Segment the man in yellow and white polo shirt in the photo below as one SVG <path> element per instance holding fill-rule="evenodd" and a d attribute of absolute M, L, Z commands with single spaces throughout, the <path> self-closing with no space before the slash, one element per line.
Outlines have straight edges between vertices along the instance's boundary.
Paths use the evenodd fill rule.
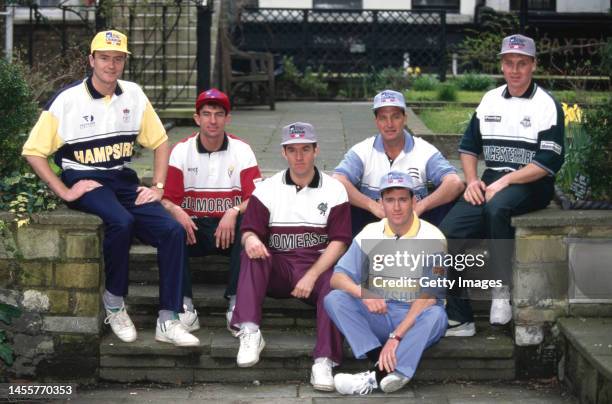
<path fill-rule="evenodd" d="M 158 248 L 160 309 L 157 323 L 156 340 L 182 346 L 199 345 L 199 340 L 188 332 L 179 319 L 178 313 L 182 310 L 182 283 L 185 248 L 185 231 L 165 210 L 160 204 L 167 172 L 169 151 L 168 140 L 164 127 L 146 96 L 137 84 L 119 79 L 123 71 L 128 53 L 127 37 L 118 31 L 110 30 L 97 33 L 91 44 L 91 53 L 88 58 L 92 70 L 91 75 L 60 90 L 46 105 L 23 148 L 23 154 L 40 178 L 71 208 L 94 214 L 102 218 L 105 226 L 104 253 L 106 280 L 103 302 L 107 313 L 106 321 L 121 340 L 132 343 L 137 337 L 136 330 L 126 311 L 123 299 L 128 293 L 128 266 L 130 246 L 133 236 Z M 154 151 L 153 187 L 140 186 L 136 173 L 125 165 L 131 161 L 135 141 Z M 47 157 L 53 154 L 57 165 L 62 169 L 61 179 L 51 170 Z"/>

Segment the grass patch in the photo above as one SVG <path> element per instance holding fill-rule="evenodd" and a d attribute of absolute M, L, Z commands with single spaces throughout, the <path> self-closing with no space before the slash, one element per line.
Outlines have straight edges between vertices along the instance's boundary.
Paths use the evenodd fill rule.
<path fill-rule="evenodd" d="M 437 90 L 421 91 L 417 91 L 409 90 L 404 93 L 407 102 L 414 101 L 437 101 Z M 484 92 L 465 91 L 457 91 L 457 102 L 468 103 L 479 103 L 484 93 Z"/>
<path fill-rule="evenodd" d="M 422 109 L 417 114 L 427 127 L 435 133 L 463 133 L 465 130 L 474 110 L 473 108 L 449 107 L 442 109 Z"/>
<path fill-rule="evenodd" d="M 609 96 L 609 92 L 597 91 L 578 92 L 567 90 L 561 90 L 557 91 L 551 91 L 556 100 L 560 102 L 584 104 L 582 103 L 601 103 L 605 101 L 607 96 Z M 413 101 L 437 101 L 437 90 L 420 91 L 410 90 L 406 90 L 404 94 L 407 102 Z M 459 90 L 457 93 L 457 102 L 462 103 L 470 103 L 479 104 L 486 91 L 465 91 Z"/>
<path fill-rule="evenodd" d="M 580 103 L 578 104 L 586 103 L 590 104 L 599 103 L 603 103 L 610 94 L 609 92 L 591 91 L 579 91 L 579 92 L 568 90 L 559 90 L 557 91 L 550 91 L 557 101 L 561 102 L 572 103 Z"/>

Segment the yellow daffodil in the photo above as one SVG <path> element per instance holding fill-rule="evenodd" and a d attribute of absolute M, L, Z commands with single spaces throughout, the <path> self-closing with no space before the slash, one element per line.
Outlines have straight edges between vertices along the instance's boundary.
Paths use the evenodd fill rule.
<path fill-rule="evenodd" d="M 564 112 L 565 117 L 565 121 L 564 123 L 567 128 L 569 123 L 573 122 L 580 123 L 582 122 L 582 117 L 583 113 L 581 108 L 575 103 L 571 108 L 567 103 L 562 103 L 562 108 Z"/>

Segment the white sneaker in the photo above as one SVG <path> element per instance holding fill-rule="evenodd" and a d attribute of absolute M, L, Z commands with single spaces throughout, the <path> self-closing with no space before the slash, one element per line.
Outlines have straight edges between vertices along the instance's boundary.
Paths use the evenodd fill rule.
<path fill-rule="evenodd" d="M 200 329 L 200 325 L 197 310 L 189 311 L 184 307 L 184 313 L 178 313 L 179 320 L 185 327 L 188 332 L 192 332 Z"/>
<path fill-rule="evenodd" d="M 410 378 L 404 376 L 397 372 L 392 372 L 383 378 L 380 383 L 380 389 L 385 393 L 391 393 L 399 390 L 405 386 L 410 380 Z"/>
<path fill-rule="evenodd" d="M 226 327 L 233 337 L 237 337 L 239 332 L 239 331 L 235 329 L 230 326 L 233 315 L 233 311 L 235 306 L 232 307 L 227 310 L 226 315 Z"/>
<path fill-rule="evenodd" d="M 265 346 L 265 342 L 259 329 L 255 332 L 249 332 L 246 328 L 242 328 L 237 334 L 240 340 L 240 345 L 237 357 L 237 363 L 239 367 L 250 367 L 256 364 L 259 360 L 259 355 Z"/>
<path fill-rule="evenodd" d="M 165 342 L 173 344 L 176 346 L 199 346 L 200 342 L 198 338 L 189 333 L 184 325 L 178 319 L 166 321 L 162 324 L 158 318 L 157 323 L 155 340 L 161 342 Z"/>
<path fill-rule="evenodd" d="M 324 358 L 323 360 L 317 363 L 313 364 L 311 371 L 311 375 L 310 382 L 314 388 L 314 389 L 324 391 L 334 391 L 334 379 L 332 373 L 332 361 L 328 358 Z"/>
<path fill-rule="evenodd" d="M 509 299 L 492 299 L 492 302 L 490 310 L 490 323 L 493 325 L 504 325 L 510 322 L 512 318 L 512 310 Z"/>
<path fill-rule="evenodd" d="M 362 373 L 352 374 L 343 373 L 337 374 L 334 378 L 334 383 L 337 392 L 344 395 L 354 394 L 365 395 L 371 393 L 373 389 L 378 387 L 375 377 L 375 371 L 367 371 Z"/>
<path fill-rule="evenodd" d="M 124 304 L 118 311 L 112 311 L 106 308 L 106 313 L 107 315 L 104 321 L 105 324 L 110 324 L 112 330 L 117 337 L 124 342 L 134 342 L 137 338 L 137 333 L 135 327 L 128 314 Z"/>
<path fill-rule="evenodd" d="M 475 335 L 476 331 L 474 322 L 465 322 L 461 323 L 457 321 L 453 320 L 449 320 L 447 329 L 444 337 L 470 337 Z"/>

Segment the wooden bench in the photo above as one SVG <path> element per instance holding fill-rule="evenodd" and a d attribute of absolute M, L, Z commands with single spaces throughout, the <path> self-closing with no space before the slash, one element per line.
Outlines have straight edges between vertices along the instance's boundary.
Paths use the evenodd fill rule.
<path fill-rule="evenodd" d="M 233 106 L 238 99 L 249 99 L 249 104 L 268 104 L 271 110 L 275 110 L 275 83 L 273 54 L 266 52 L 241 51 L 233 45 L 226 30 L 220 27 L 221 47 L 221 76 L 221 83 L 222 89 L 230 98 Z"/>

